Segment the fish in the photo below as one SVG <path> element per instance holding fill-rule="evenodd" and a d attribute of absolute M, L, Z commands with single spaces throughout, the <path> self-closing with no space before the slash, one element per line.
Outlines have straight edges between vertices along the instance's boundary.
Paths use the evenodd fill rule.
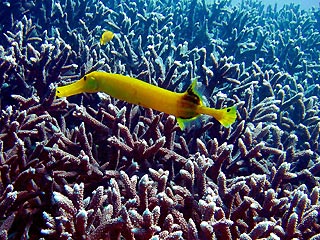
<path fill-rule="evenodd" d="M 184 130 L 187 122 L 195 120 L 202 114 L 211 116 L 217 120 L 225 127 L 229 127 L 236 121 L 236 107 L 234 106 L 218 109 L 212 108 L 205 106 L 200 96 L 196 91 L 197 79 L 194 80 L 185 92 L 180 93 L 171 91 L 148 83 L 138 79 L 129 76 L 101 71 L 94 71 L 85 75 L 79 80 L 66 86 L 60 86 L 56 88 L 56 97 L 67 97 L 83 93 L 89 93 L 104 92 L 114 98 L 144 107 L 149 108 L 175 116 L 178 124 L 181 129 Z"/>
<path fill-rule="evenodd" d="M 114 35 L 114 33 L 108 30 L 107 30 L 103 32 L 100 39 L 100 43 L 101 45 L 105 45 L 113 39 Z"/>

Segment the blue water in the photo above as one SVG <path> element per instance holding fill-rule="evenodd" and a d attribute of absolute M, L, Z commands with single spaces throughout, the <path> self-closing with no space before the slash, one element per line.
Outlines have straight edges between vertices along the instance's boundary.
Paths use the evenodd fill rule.
<path fill-rule="evenodd" d="M 285 4 L 290 4 L 292 3 L 300 5 L 300 8 L 304 10 L 307 10 L 313 7 L 319 7 L 319 0 L 280 0 L 282 1 L 276 0 L 262 0 L 262 3 L 266 5 L 273 5 L 278 4 L 276 5 L 280 8 L 279 9 Z M 237 4 L 242 2 L 242 0 L 232 0 L 233 5 L 234 4 Z"/>

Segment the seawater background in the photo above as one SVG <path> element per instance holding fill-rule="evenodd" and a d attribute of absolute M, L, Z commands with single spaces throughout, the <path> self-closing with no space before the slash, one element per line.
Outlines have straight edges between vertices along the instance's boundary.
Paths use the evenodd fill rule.
<path fill-rule="evenodd" d="M 277 4 L 279 10 L 284 4 L 291 4 L 289 3 L 299 4 L 301 8 L 302 9 L 306 10 L 311 8 L 314 7 L 319 7 L 319 0 L 280 0 L 282 1 L 276 0 L 262 0 L 262 3 L 266 5 L 273 5 Z M 242 2 L 242 0 L 232 0 L 233 5 L 234 4 L 237 4 Z"/>

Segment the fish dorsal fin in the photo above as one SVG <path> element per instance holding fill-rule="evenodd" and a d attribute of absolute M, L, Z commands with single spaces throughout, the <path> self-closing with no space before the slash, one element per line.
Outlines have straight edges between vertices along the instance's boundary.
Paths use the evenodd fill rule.
<path fill-rule="evenodd" d="M 203 106 L 203 102 L 201 96 L 197 91 L 196 89 L 197 85 L 197 78 L 195 78 L 187 89 L 183 94 L 182 99 L 188 102 L 193 104 L 190 105 L 194 105 Z M 186 126 L 186 124 L 191 122 L 198 118 L 199 114 L 198 115 L 195 111 L 195 114 L 191 114 L 190 118 L 182 118 L 177 117 L 177 122 L 181 130 L 184 130 Z"/>
<path fill-rule="evenodd" d="M 196 89 L 197 85 L 197 78 L 194 78 L 192 82 L 188 88 L 185 92 L 185 94 L 188 98 L 188 100 L 192 101 L 192 102 L 201 106 L 203 105 L 203 101 L 201 96 Z"/>

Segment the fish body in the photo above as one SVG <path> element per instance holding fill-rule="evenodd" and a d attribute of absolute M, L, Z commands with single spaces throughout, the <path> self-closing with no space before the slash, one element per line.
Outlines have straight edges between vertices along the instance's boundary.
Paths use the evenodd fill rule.
<path fill-rule="evenodd" d="M 100 44 L 102 45 L 105 45 L 113 39 L 114 35 L 114 33 L 110 31 L 106 30 L 106 32 L 105 30 L 101 36 L 100 40 Z"/>
<path fill-rule="evenodd" d="M 186 91 L 182 93 L 178 93 L 161 88 L 132 77 L 99 71 L 95 71 L 87 74 L 75 83 L 61 87 L 57 87 L 56 92 L 56 97 L 67 97 L 85 92 L 89 93 L 104 92 L 113 97 L 127 102 L 170 114 L 175 116 L 181 129 L 184 129 L 186 121 L 196 119 L 199 115 L 204 114 L 212 116 L 220 122 L 223 126 L 228 127 L 236 120 L 236 107 L 231 107 L 220 109 L 209 108 L 204 105 L 199 95 L 195 89 L 196 85 L 196 81 L 193 82 Z"/>

